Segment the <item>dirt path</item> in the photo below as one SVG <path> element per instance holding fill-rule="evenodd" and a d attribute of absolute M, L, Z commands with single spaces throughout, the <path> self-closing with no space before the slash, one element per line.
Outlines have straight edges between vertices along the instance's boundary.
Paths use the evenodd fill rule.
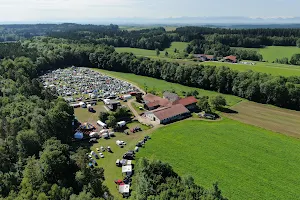
<path fill-rule="evenodd" d="M 138 113 L 132 105 L 132 104 L 134 101 L 134 99 L 130 99 L 127 103 L 128 108 L 129 108 L 134 115 L 137 120 L 142 124 L 151 124 L 154 126 L 152 127 L 156 127 L 160 125 L 155 123 L 154 123 L 151 121 L 139 115 Z"/>

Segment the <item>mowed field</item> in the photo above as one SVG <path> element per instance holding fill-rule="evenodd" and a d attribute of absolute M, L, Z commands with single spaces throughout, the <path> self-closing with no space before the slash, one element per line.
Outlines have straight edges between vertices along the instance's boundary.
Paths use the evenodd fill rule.
<path fill-rule="evenodd" d="M 170 47 L 165 49 L 164 51 L 160 51 L 160 53 L 159 57 L 156 55 L 156 51 L 154 50 L 149 50 L 136 48 L 124 47 L 116 47 L 115 49 L 118 53 L 127 52 L 135 54 L 137 56 L 154 57 L 160 58 L 158 57 L 165 58 L 165 52 L 167 51 L 169 54 L 169 56 L 173 55 L 175 49 L 179 50 L 180 53 L 182 53 L 187 46 L 189 44 L 185 42 L 172 42 Z"/>
<path fill-rule="evenodd" d="M 299 48 L 295 46 L 267 46 L 269 47 L 261 48 L 239 48 L 242 49 L 249 49 L 259 51 L 259 53 L 263 56 L 263 60 L 268 62 L 272 62 L 276 60 L 284 57 L 291 58 L 293 54 L 300 53 L 300 48 Z"/>
<path fill-rule="evenodd" d="M 299 187 L 300 173 L 300 141 L 294 138 L 279 134 L 235 121 L 228 119 L 217 122 L 195 121 L 191 120 L 180 122 L 158 129 L 151 135 L 152 139 L 147 143 L 145 148 L 138 153 L 138 157 L 144 157 L 161 160 L 170 164 L 179 175 L 191 175 L 195 178 L 195 182 L 204 186 L 209 189 L 214 182 L 218 182 L 223 194 L 230 199 L 235 200 L 246 199 L 262 199 L 266 200 L 270 199 L 300 199 Z"/>
<path fill-rule="evenodd" d="M 151 90 L 153 89 L 159 93 L 162 93 L 163 91 L 170 90 L 175 90 L 180 96 L 182 93 L 182 91 L 186 91 L 185 92 L 197 90 L 201 96 L 215 96 L 221 94 L 219 93 L 215 92 L 186 86 L 157 79 L 128 73 L 124 73 L 97 69 L 94 68 L 93 70 L 97 71 L 104 74 L 120 79 L 125 80 L 132 83 L 136 85 L 142 89 L 145 90 L 145 86 L 149 89 L 147 90 Z M 226 99 L 227 101 L 228 106 L 232 106 L 243 100 L 241 98 L 231 95 L 226 95 L 222 94 Z"/>
<path fill-rule="evenodd" d="M 271 63 L 263 62 L 259 62 L 249 61 L 256 63 L 255 65 L 237 64 L 228 63 L 222 62 L 205 62 L 200 64 L 220 67 L 221 66 L 225 66 L 235 70 L 242 71 L 246 71 L 250 70 L 265 73 L 280 76 L 278 75 L 287 77 L 292 76 L 300 76 L 300 66 L 287 65 L 283 64 Z"/>
<path fill-rule="evenodd" d="M 232 119 L 244 122 L 245 123 L 271 130 L 275 132 L 283 133 L 295 137 L 300 138 L 300 111 L 294 111 L 286 109 L 279 108 L 271 106 L 252 102 L 244 101 L 230 108 L 238 113 L 236 114 L 223 114 Z"/>
<path fill-rule="evenodd" d="M 176 62 L 180 64 L 187 65 L 205 65 L 221 67 L 221 66 L 225 66 L 235 70 L 242 71 L 246 71 L 250 70 L 265 73 L 274 75 L 278 76 L 278 75 L 287 77 L 292 76 L 300 76 L 300 66 L 297 66 L 282 64 L 267 62 L 259 62 L 249 61 L 255 63 L 255 65 L 237 64 L 228 63 L 224 62 L 202 62 L 202 63 L 194 61 L 190 59 L 176 59 L 170 58 L 174 52 L 175 48 L 182 52 L 186 47 L 188 43 L 178 42 L 173 42 L 170 48 L 166 49 L 165 51 L 161 51 L 160 55 L 157 57 L 155 50 L 149 50 L 134 48 L 115 48 L 117 52 L 121 53 L 122 52 L 131 52 L 137 56 L 141 56 L 148 57 L 155 60 L 165 60 L 169 62 Z M 272 56 L 276 58 L 279 55 L 285 55 L 283 54 L 277 54 L 277 50 L 282 48 L 287 50 L 283 50 L 286 54 L 290 55 L 289 58 L 294 54 L 293 51 L 299 50 L 295 47 L 267 47 L 258 51 L 264 51 L 264 56 Z M 165 57 L 164 52 L 168 51 L 170 57 Z M 258 50 L 257 48 L 253 50 Z M 288 49 L 293 49 L 289 51 Z M 299 52 L 300 54 L 300 47 Z"/>

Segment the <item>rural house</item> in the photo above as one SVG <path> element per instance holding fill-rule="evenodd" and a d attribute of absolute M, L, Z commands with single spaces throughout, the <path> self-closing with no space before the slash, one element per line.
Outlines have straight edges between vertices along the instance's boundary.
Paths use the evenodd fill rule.
<path fill-rule="evenodd" d="M 183 119 L 190 116 L 190 111 L 184 106 L 180 104 L 176 104 L 171 106 L 159 108 L 145 113 L 145 117 L 149 119 L 158 123 L 159 124 L 166 124 L 175 121 Z"/>
<path fill-rule="evenodd" d="M 191 111 L 197 108 L 197 99 L 195 97 L 191 96 L 184 98 L 178 100 L 174 102 L 173 101 L 173 105 L 178 104 L 180 104 L 184 106 L 189 110 Z"/>
<path fill-rule="evenodd" d="M 197 58 L 202 61 L 215 61 L 216 60 L 214 56 L 213 55 L 199 54 L 195 54 L 194 57 Z"/>
<path fill-rule="evenodd" d="M 174 102 L 180 99 L 180 98 L 177 94 L 166 91 L 163 93 L 163 98 L 166 99 L 171 102 Z"/>
<path fill-rule="evenodd" d="M 144 108 L 148 110 L 153 110 L 158 108 L 161 107 L 167 106 L 167 105 L 171 103 L 166 99 L 164 99 L 155 95 L 149 93 L 143 96 L 144 104 Z"/>
<path fill-rule="evenodd" d="M 233 63 L 237 63 L 237 57 L 232 55 L 231 55 L 230 56 L 224 57 L 224 61 Z"/>

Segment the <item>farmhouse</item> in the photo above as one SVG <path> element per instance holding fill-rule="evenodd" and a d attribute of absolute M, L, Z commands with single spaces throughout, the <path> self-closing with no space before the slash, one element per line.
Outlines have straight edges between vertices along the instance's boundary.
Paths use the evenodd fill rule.
<path fill-rule="evenodd" d="M 196 109 L 197 99 L 195 97 L 191 96 L 188 97 L 184 98 L 183 98 L 173 102 L 173 105 L 178 104 L 180 104 L 184 106 L 189 110 L 191 111 L 195 109 Z"/>
<path fill-rule="evenodd" d="M 229 56 L 225 57 L 224 58 L 224 59 L 226 62 L 237 63 L 237 57 L 232 55 Z"/>
<path fill-rule="evenodd" d="M 156 109 L 145 113 L 145 117 L 160 124 L 166 124 L 174 121 L 183 119 L 189 116 L 190 116 L 190 111 L 184 106 L 180 104 L 175 104 L 177 105 L 173 105 Z"/>
<path fill-rule="evenodd" d="M 147 94 L 143 96 L 144 104 L 144 108 L 148 110 L 152 110 L 169 105 L 171 103 L 166 99 L 164 99 L 155 95 L 151 94 L 147 93 L 149 94 Z"/>
<path fill-rule="evenodd" d="M 177 94 L 166 91 L 163 93 L 163 98 L 166 99 L 171 102 L 174 102 L 180 99 L 180 98 Z"/>
<path fill-rule="evenodd" d="M 216 60 L 214 56 L 213 55 L 199 54 L 195 54 L 194 57 L 197 58 L 202 61 L 212 61 Z"/>

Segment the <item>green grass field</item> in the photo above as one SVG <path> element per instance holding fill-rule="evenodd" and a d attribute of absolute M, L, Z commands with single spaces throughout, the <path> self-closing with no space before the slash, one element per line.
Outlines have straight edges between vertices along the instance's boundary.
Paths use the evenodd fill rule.
<path fill-rule="evenodd" d="M 236 200 L 243 199 L 280 199 L 284 200 L 289 199 L 300 199 L 299 188 L 300 158 L 300 141 L 290 137 L 278 134 L 228 119 L 217 122 L 193 121 L 186 121 L 180 122 L 158 129 L 151 135 L 152 139 L 147 143 L 145 148 L 138 153 L 138 157 L 144 157 L 161 160 L 170 164 L 179 175 L 192 175 L 197 183 L 211 189 L 212 184 L 218 181 L 220 187 L 224 195 L 230 199 Z"/>
<path fill-rule="evenodd" d="M 250 49 L 258 51 L 263 57 L 264 61 L 271 62 L 275 61 L 277 57 L 279 59 L 281 58 L 286 57 L 290 59 L 293 54 L 300 53 L 300 48 L 293 46 L 287 46 L 289 47 L 281 46 L 267 46 L 269 47 L 261 48 L 240 48 L 243 49 Z"/>
<path fill-rule="evenodd" d="M 165 54 L 166 50 L 168 52 L 170 57 L 176 53 L 174 53 L 175 47 L 178 51 L 179 49 L 179 53 L 183 53 L 184 49 L 187 47 L 188 43 L 184 42 L 172 42 L 170 47 L 165 49 L 164 51 L 160 51 L 160 53 L 159 57 L 156 55 L 156 51 L 154 50 L 149 50 L 136 48 L 124 47 L 118 47 L 114 49 L 119 53 L 126 52 L 127 52 L 135 54 L 137 56 L 155 57 L 157 58 L 166 58 Z"/>
<path fill-rule="evenodd" d="M 274 63 L 260 62 L 254 62 L 256 63 L 255 65 L 237 64 L 218 62 L 204 62 L 203 65 L 220 66 L 226 66 L 232 69 L 234 69 L 240 71 L 246 71 L 250 70 L 275 75 L 279 75 L 287 77 L 292 76 L 300 76 L 300 66 L 296 66 L 281 64 Z"/>
<path fill-rule="evenodd" d="M 177 48 L 181 53 L 185 47 L 186 48 L 187 43 L 177 42 L 173 42 L 170 48 L 166 49 L 169 53 L 169 57 L 164 57 L 164 51 L 161 52 L 160 56 L 156 56 L 156 52 L 153 50 L 149 50 L 133 48 L 116 48 L 116 52 L 131 52 L 137 56 L 141 56 L 148 57 L 155 60 L 165 60 L 169 62 L 176 62 L 180 64 L 187 65 L 191 65 L 198 64 L 216 66 L 226 66 L 232 69 L 240 71 L 246 71 L 251 70 L 259 72 L 271 74 L 276 76 L 279 75 L 287 77 L 292 76 L 300 76 L 300 66 L 287 65 L 267 62 L 256 62 L 255 61 L 256 65 L 236 64 L 227 63 L 219 62 L 205 62 L 201 63 L 194 61 L 190 59 L 176 59 L 170 58 L 174 53 L 174 49 Z M 265 51 L 264 55 L 274 56 L 276 60 L 276 57 L 274 52 L 278 51 L 276 49 L 284 48 L 291 49 L 295 51 L 298 48 L 294 47 L 268 47 L 260 50 L 261 51 Z M 290 51 L 286 51 L 291 57 L 293 53 L 290 53 Z M 300 53 L 300 48 L 299 51 Z"/>
<path fill-rule="evenodd" d="M 200 89 L 186 86 L 157 79 L 128 73 L 115 72 L 111 71 L 97 69 L 93 69 L 93 70 L 106 74 L 110 76 L 128 81 L 138 86 L 144 90 L 146 85 L 147 86 L 149 91 L 150 90 L 154 89 L 156 91 L 161 93 L 162 91 L 169 90 L 174 90 L 181 95 L 183 90 L 184 91 L 186 92 L 190 91 L 197 90 L 201 96 L 215 96 L 221 94 L 216 92 L 205 90 Z M 241 98 L 231 95 L 224 95 L 227 101 L 228 106 L 232 106 L 243 100 Z"/>

